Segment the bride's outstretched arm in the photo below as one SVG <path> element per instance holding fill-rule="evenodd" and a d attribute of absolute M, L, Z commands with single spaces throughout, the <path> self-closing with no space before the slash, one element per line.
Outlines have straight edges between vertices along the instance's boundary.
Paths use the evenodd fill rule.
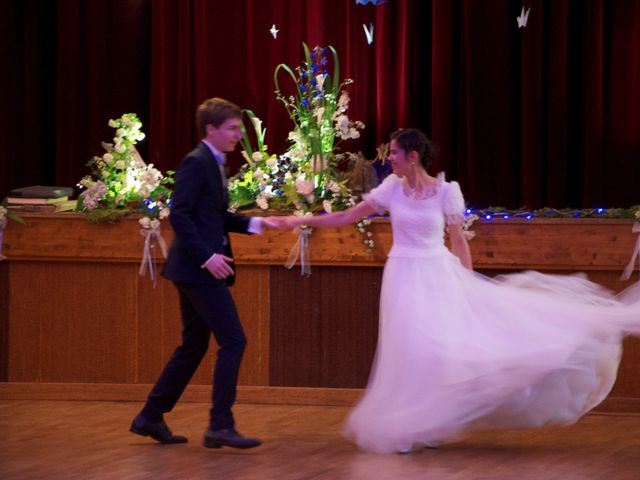
<path fill-rule="evenodd" d="M 451 252 L 459 258 L 463 266 L 469 269 L 472 269 L 472 262 L 470 250 L 467 239 L 460 224 L 452 224 L 447 226 L 447 232 L 448 232 L 451 244 Z"/>
<path fill-rule="evenodd" d="M 330 227 L 334 227 L 354 223 L 362 218 L 376 213 L 374 209 L 365 200 L 352 207 L 343 211 L 320 215 L 313 216 L 295 217 L 291 216 L 286 218 L 287 226 L 291 228 L 302 225 L 315 228 Z"/>

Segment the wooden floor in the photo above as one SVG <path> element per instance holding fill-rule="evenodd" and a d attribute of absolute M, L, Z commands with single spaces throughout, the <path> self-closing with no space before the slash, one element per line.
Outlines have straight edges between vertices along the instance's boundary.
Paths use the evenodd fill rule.
<path fill-rule="evenodd" d="M 256 449 L 244 451 L 229 449 L 210 450 L 201 447 L 201 439 L 207 416 L 207 404 L 182 402 L 167 419 L 174 432 L 187 435 L 191 442 L 181 445 L 161 445 L 128 432 L 129 423 L 141 404 L 126 402 L 15 401 L 2 400 L 0 404 L 0 479 L 116 479 L 120 480 L 163 479 L 415 479 L 466 479 L 471 480 L 582 479 L 640 479 L 640 416 L 591 414 L 574 426 L 523 431 L 480 432 L 436 450 L 423 450 L 407 455 L 392 454 L 382 455 L 363 452 L 340 436 L 340 427 L 348 409 L 343 407 L 260 405 L 241 404 L 236 407 L 239 431 L 263 438 L 264 445 Z"/>

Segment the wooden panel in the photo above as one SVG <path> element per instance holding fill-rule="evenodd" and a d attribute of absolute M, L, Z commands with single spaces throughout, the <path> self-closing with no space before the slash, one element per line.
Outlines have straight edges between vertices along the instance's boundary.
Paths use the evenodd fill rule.
<path fill-rule="evenodd" d="M 182 324 L 177 291 L 172 283 L 159 277 L 155 289 L 146 277 L 139 277 L 138 314 L 139 319 L 135 335 L 135 358 L 139 358 L 135 366 L 135 383 L 154 383 L 181 340 Z M 243 359 L 239 380 L 239 384 L 256 385 L 268 385 L 269 334 L 268 313 L 268 267 L 239 266 L 237 283 L 231 289 L 248 341 L 248 346 Z M 209 350 L 191 381 L 191 384 L 210 385 L 217 349 L 215 339 L 211 336 Z"/>
<path fill-rule="evenodd" d="M 338 228 L 314 229 L 311 235 L 309 245 L 309 257 L 312 265 L 379 266 L 383 265 L 391 243 L 391 233 L 387 219 L 374 220 L 371 228 L 374 233 L 376 245 L 374 249 L 368 250 L 362 242 L 362 238 L 355 228 L 351 225 Z M 292 249 L 298 240 L 298 235 L 291 232 L 269 231 L 265 235 L 251 236 L 232 234 L 232 238 L 236 260 L 240 263 L 267 264 L 282 266 L 286 261 Z"/>
<path fill-rule="evenodd" d="M 501 220 L 497 219 L 490 222 L 478 222 L 472 226 L 477 235 L 470 243 L 474 264 L 481 268 L 543 268 L 557 270 L 588 270 L 597 269 L 622 271 L 633 251 L 635 238 L 631 231 L 633 221 L 613 219 L 567 219 Z"/>
<path fill-rule="evenodd" d="M 173 283 L 159 277 L 155 289 L 148 278 L 139 277 L 139 284 L 138 288 L 140 292 L 137 299 L 137 320 L 135 324 L 135 337 L 131 343 L 135 345 L 136 355 L 134 382 L 139 383 L 155 383 L 166 363 L 175 349 L 181 342 L 181 333 L 182 325 L 179 308 L 178 296 Z"/>
<path fill-rule="evenodd" d="M 634 221 L 625 219 L 569 219 L 501 220 L 497 219 L 490 222 L 480 220 L 474 224 L 475 237 L 470 244 L 476 268 L 498 269 L 502 268 L 570 270 L 622 270 L 633 250 L 635 237 L 631 230 Z M 25 213 L 28 224 L 24 226 L 11 222 L 5 233 L 5 254 L 12 259 L 72 259 L 76 261 L 140 261 L 143 243 L 136 216 L 129 217 L 115 224 L 97 225 L 89 223 L 79 213 Z M 353 226 L 330 229 L 314 229 L 311 238 L 311 261 L 317 265 L 354 265 L 381 266 L 391 245 L 391 233 L 388 219 L 375 219 L 372 225 L 376 247 L 370 253 L 363 245 L 360 237 Z M 297 237 L 293 232 L 268 232 L 263 235 L 232 235 L 237 264 L 283 265 Z M 171 228 L 165 224 L 163 234 L 168 243 L 172 237 Z"/>
<path fill-rule="evenodd" d="M 143 244 L 135 216 L 113 225 L 91 225 L 80 214 L 28 214 L 26 227 L 11 222 L 5 236 L 4 251 L 11 259 L 0 264 L 0 339 L 3 381 L 103 383 L 147 385 L 153 383 L 180 340 L 181 324 L 176 291 L 172 284 L 160 278 L 154 290 L 148 278 L 137 274 Z M 289 272 L 282 266 L 297 235 L 278 232 L 257 236 L 233 235 L 240 277 L 232 290 L 249 341 L 240 376 L 241 385 L 338 388 L 362 387 L 366 383 L 376 340 L 381 267 L 391 242 L 389 223 L 385 220 L 374 221 L 376 250 L 367 253 L 353 227 L 313 231 L 311 240 L 312 278 L 300 279 L 298 266 Z M 621 283 L 618 278 L 633 248 L 632 221 L 600 220 L 554 220 L 478 222 L 474 227 L 477 236 L 471 243 L 476 269 L 490 275 L 532 268 L 547 272 L 568 273 L 578 270 L 586 271 L 591 279 L 617 292 L 636 279 Z M 618 379 L 613 392 L 618 398 L 640 398 L 640 339 L 627 339 Z M 208 390 L 216 347 L 212 340 L 210 352 L 191 382 Z M 165 236 L 170 242 L 172 232 L 166 226 Z"/>
<path fill-rule="evenodd" d="M 85 261 L 118 262 L 126 261 L 140 262 L 144 241 L 143 237 L 139 234 L 140 227 L 135 216 L 115 223 L 95 224 L 88 222 L 81 213 L 66 212 L 57 214 L 27 213 L 22 215 L 26 221 L 26 226 L 10 221 L 5 233 L 5 255 L 11 259 L 41 259 Z M 165 226 L 164 234 L 170 237 L 171 229 Z"/>
<path fill-rule="evenodd" d="M 8 362 L 9 340 L 8 334 L 10 314 L 9 293 L 9 262 L 4 262 L 0 261 L 0 382 L 8 381 Z"/>
<path fill-rule="evenodd" d="M 131 380 L 127 366 L 134 362 L 129 347 L 131 343 L 131 320 L 135 318 L 135 280 L 131 265 L 113 264 L 103 264 L 99 266 L 89 264 L 29 262 L 12 262 L 10 292 L 11 316 L 9 330 L 9 381 L 88 382 L 125 382 Z"/>
<path fill-rule="evenodd" d="M 377 338 L 379 293 L 381 282 L 382 269 L 339 267 L 321 267 L 313 266 L 311 278 L 300 278 L 300 272 L 274 268 L 271 273 L 271 386 L 341 387 L 358 388 L 366 384 Z"/>
<path fill-rule="evenodd" d="M 270 332 L 269 315 L 269 302 L 270 270 L 268 266 L 256 266 L 238 265 L 236 284 L 231 289 L 232 293 L 238 309 L 239 316 L 247 337 L 248 344 L 243 359 L 239 379 L 239 385 L 269 385 Z"/>

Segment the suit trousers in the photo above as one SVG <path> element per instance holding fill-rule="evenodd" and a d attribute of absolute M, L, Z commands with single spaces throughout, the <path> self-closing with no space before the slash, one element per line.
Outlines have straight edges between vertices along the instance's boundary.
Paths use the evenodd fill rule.
<path fill-rule="evenodd" d="M 172 410 L 207 352 L 211 332 L 219 346 L 212 382 L 212 403 L 209 428 L 214 429 L 234 428 L 234 419 L 231 409 L 236 397 L 236 387 L 241 361 L 246 345 L 246 337 L 239 319 L 236 307 L 227 285 L 223 283 L 191 284 L 174 282 L 178 290 L 183 324 L 182 343 L 173 354 L 150 393 L 141 414 L 152 421 L 162 421 L 163 414 Z"/>

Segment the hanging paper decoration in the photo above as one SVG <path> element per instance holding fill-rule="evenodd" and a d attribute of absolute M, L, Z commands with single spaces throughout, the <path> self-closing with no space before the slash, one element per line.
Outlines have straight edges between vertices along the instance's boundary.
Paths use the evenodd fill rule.
<path fill-rule="evenodd" d="M 519 28 L 523 28 L 527 26 L 529 14 L 531 9 L 531 7 L 528 8 L 525 13 L 525 8 L 523 4 L 520 15 L 516 18 L 517 22 Z"/>
<path fill-rule="evenodd" d="M 374 30 L 374 24 L 370 23 L 368 28 L 365 24 L 362 25 L 364 30 L 367 42 L 370 46 L 373 42 Z"/>

